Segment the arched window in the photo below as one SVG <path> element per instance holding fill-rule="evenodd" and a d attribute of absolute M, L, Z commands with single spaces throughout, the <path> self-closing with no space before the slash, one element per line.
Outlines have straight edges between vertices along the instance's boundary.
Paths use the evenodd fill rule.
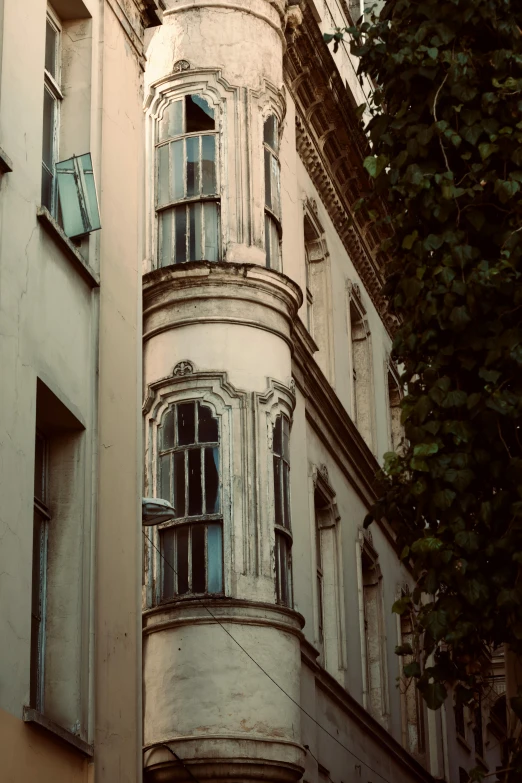
<path fill-rule="evenodd" d="M 197 260 L 218 261 L 220 257 L 219 224 L 218 143 L 214 110 L 205 99 L 197 95 L 186 95 L 181 99 L 170 102 L 157 125 L 156 158 L 156 207 L 158 218 L 158 266 L 163 266 Z"/>
<path fill-rule="evenodd" d="M 281 209 L 280 198 L 280 179 L 279 146 L 279 124 L 277 118 L 271 114 L 265 121 L 263 134 L 264 150 L 265 194 L 265 237 L 266 267 L 281 271 L 280 255 Z"/>
<path fill-rule="evenodd" d="M 161 549 L 163 557 L 161 588 L 162 601 L 188 594 L 221 594 L 223 590 L 223 557 L 219 454 L 219 420 L 214 417 L 210 408 L 197 401 L 172 404 L 163 415 L 158 434 L 158 495 L 174 504 L 177 520 L 161 528 Z"/>
<path fill-rule="evenodd" d="M 275 562 L 276 592 L 277 602 L 287 606 L 292 606 L 293 602 L 292 595 L 291 551 L 292 542 L 290 514 L 290 470 L 289 437 L 290 425 L 287 417 L 281 413 L 277 418 L 273 428 L 273 463 L 274 485 L 275 529 Z"/>

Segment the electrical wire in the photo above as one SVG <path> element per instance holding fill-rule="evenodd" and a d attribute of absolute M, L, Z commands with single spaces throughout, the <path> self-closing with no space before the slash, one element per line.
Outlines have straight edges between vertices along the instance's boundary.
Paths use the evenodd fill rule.
<path fill-rule="evenodd" d="M 318 766 L 322 766 L 317 758 L 313 753 L 310 748 L 309 745 L 304 745 L 305 750 L 309 753 L 316 762 Z M 329 782 L 331 783 L 335 783 L 334 782 L 329 774 L 330 773 L 327 773 Z"/>
<path fill-rule="evenodd" d="M 198 597 L 199 601 L 213 619 L 235 643 L 243 652 L 260 670 L 290 701 L 305 715 L 327 735 L 352 756 L 369 770 L 380 777 L 386 783 L 392 783 L 387 778 L 359 757 L 323 726 L 309 713 L 289 694 L 272 677 L 252 656 L 227 629 L 213 613 L 202 599 Z M 178 576 L 176 571 L 173 566 L 165 557 L 161 551 L 143 529 L 143 534 L 145 537 L 176 576 Z"/>
<path fill-rule="evenodd" d="M 144 748 L 144 752 L 151 749 L 158 747 L 162 747 L 168 750 L 176 759 L 181 765 L 189 774 L 191 778 L 196 782 L 194 783 L 200 783 L 199 779 L 193 774 L 191 770 L 184 761 L 168 744 L 162 742 L 158 743 L 154 743 Z"/>

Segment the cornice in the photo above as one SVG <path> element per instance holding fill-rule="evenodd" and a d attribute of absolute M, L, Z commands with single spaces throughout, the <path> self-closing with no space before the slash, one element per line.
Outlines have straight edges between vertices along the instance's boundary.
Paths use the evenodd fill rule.
<path fill-rule="evenodd" d="M 303 339 L 303 333 L 307 330 L 296 327 L 293 334 L 293 373 L 296 385 L 306 399 L 306 416 L 309 424 L 327 447 L 330 454 L 337 463 L 367 508 L 376 501 L 376 474 L 380 467 L 375 457 L 370 450 L 327 379 L 314 359 L 308 340 Z M 387 539 L 395 551 L 397 551 L 396 538 L 391 528 L 386 521 L 380 520 L 375 523 Z"/>
<path fill-rule="evenodd" d="M 353 203 L 369 190 L 368 176 L 363 167 L 364 158 L 369 152 L 368 143 L 356 114 L 356 105 L 354 97 L 344 84 L 310 9 L 306 7 L 297 44 L 290 47 L 285 57 L 285 82 L 296 104 L 296 131 L 297 151 L 372 301 L 391 335 L 394 328 L 394 321 L 387 309 L 387 303 L 381 293 L 384 280 L 382 271 L 374 256 L 377 246 L 383 237 L 359 213 L 356 222 L 352 210 Z"/>
<path fill-rule="evenodd" d="M 402 767 L 412 773 L 419 783 L 435 783 L 433 776 L 412 757 L 377 720 L 373 718 L 370 714 L 354 697 L 350 695 L 342 685 L 322 667 L 313 660 L 314 649 L 309 645 L 302 645 L 301 654 L 302 662 L 314 672 L 316 685 L 329 696 L 327 697 L 337 703 L 346 714 L 368 735 L 377 743 Z"/>

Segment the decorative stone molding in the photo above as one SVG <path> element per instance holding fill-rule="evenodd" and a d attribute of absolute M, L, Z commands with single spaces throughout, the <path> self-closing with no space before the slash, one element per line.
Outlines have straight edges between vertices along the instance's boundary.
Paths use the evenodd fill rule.
<path fill-rule="evenodd" d="M 184 360 L 177 363 L 174 368 L 173 372 L 173 376 L 185 376 L 194 373 L 194 367 L 193 363 L 187 360 Z"/>
<path fill-rule="evenodd" d="M 189 70 L 191 66 L 190 65 L 189 61 L 182 59 L 175 62 L 172 71 L 174 73 L 178 73 L 180 72 Z"/>
<path fill-rule="evenodd" d="M 302 294 L 298 286 L 284 275 L 256 265 L 225 263 L 193 262 L 158 269 L 144 276 L 143 291 L 144 343 L 161 332 L 193 324 L 224 323 L 249 326 L 274 333 L 291 346 L 293 330 L 297 312 L 302 303 Z"/>
<path fill-rule="evenodd" d="M 308 6 L 304 10 L 304 16 L 299 44 L 289 47 L 285 60 L 285 81 L 296 103 L 296 131 L 298 152 L 362 281 L 391 335 L 396 321 L 387 313 L 387 305 L 381 293 L 383 281 L 382 272 L 373 256 L 373 252 L 382 238 L 369 223 L 365 226 L 355 223 L 351 209 L 352 205 L 368 187 L 367 176 L 362 164 L 368 152 L 368 143 L 355 112 L 355 103 L 336 70 L 331 68 L 331 55 L 324 43 L 312 12 Z"/>

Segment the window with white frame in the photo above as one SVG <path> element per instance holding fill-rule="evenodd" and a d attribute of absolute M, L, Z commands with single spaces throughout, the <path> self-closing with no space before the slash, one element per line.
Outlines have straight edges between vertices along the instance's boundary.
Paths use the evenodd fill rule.
<path fill-rule="evenodd" d="M 175 521 L 164 526 L 160 530 L 162 559 L 161 599 L 166 600 L 190 594 L 223 594 L 223 536 L 220 491 L 220 451 L 219 421 L 210 408 L 199 401 L 172 403 L 163 415 L 158 433 L 158 463 L 157 494 L 172 503 L 175 509 Z"/>
<path fill-rule="evenodd" d="M 281 216 L 280 183 L 279 142 L 279 122 L 275 115 L 271 115 L 265 120 L 263 132 L 264 156 L 265 202 L 265 239 L 266 267 L 281 271 L 280 250 Z"/>
<path fill-rule="evenodd" d="M 275 533 L 275 560 L 276 594 L 277 602 L 286 606 L 293 606 L 292 589 L 291 551 L 292 543 L 290 513 L 290 466 L 289 443 L 290 421 L 284 414 L 280 414 L 277 418 L 273 428 L 273 463 L 274 485 Z"/>
<path fill-rule="evenodd" d="M 35 446 L 34 496 L 33 531 L 32 594 L 31 619 L 31 654 L 30 677 L 30 706 L 43 713 L 44 673 L 44 659 L 46 590 L 47 552 L 48 525 L 51 518 L 48 503 L 48 445 L 46 439 L 37 431 Z"/>
<path fill-rule="evenodd" d="M 403 744 L 410 753 L 417 757 L 422 756 L 425 752 L 425 728 L 423 700 L 413 677 L 409 677 L 404 674 L 404 667 L 415 662 L 420 663 L 419 655 L 415 648 L 415 640 L 413 630 L 413 620 L 410 612 L 406 611 L 399 617 L 399 645 L 410 645 L 413 654 L 401 657 L 401 698 L 403 733 Z M 400 598 L 408 594 L 407 589 L 401 589 Z"/>
<path fill-rule="evenodd" d="M 220 261 L 220 209 L 218 174 L 218 133 L 216 128 L 215 109 L 200 95 L 186 95 L 167 105 L 157 125 L 156 152 L 156 208 L 158 219 L 158 267 L 198 260 Z"/>
<path fill-rule="evenodd" d="M 60 106 L 63 96 L 61 89 L 61 30 L 59 21 L 53 12 L 48 8 L 46 23 L 45 54 L 44 84 L 43 129 L 42 154 L 42 177 L 41 200 L 42 205 L 46 207 L 52 215 L 56 217 L 58 211 L 55 178 L 55 166 L 57 161 Z"/>
<path fill-rule="evenodd" d="M 324 577 L 323 550 L 321 536 L 321 530 L 320 519 L 324 504 L 322 498 L 316 490 L 314 496 L 315 524 L 316 564 L 317 611 L 318 625 L 318 641 L 322 650 L 324 642 Z"/>
<path fill-rule="evenodd" d="M 404 432 L 401 420 L 401 405 L 402 393 L 397 369 L 390 360 L 387 365 L 388 415 L 389 444 L 392 451 L 398 451 L 404 436 Z"/>

